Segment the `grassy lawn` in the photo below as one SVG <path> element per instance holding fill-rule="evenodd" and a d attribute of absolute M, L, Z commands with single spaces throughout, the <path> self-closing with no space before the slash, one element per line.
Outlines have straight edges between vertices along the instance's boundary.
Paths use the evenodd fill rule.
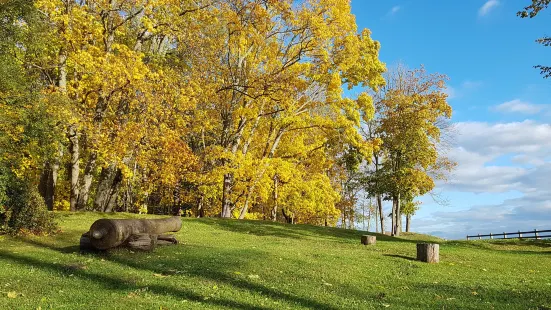
<path fill-rule="evenodd" d="M 158 248 L 151 253 L 118 250 L 103 254 L 79 253 L 79 237 L 99 217 L 140 217 L 128 214 L 109 215 L 94 213 L 58 213 L 63 232 L 55 236 L 14 238 L 0 235 L 0 309 L 284 309 L 551 309 L 551 242 L 537 241 L 495 241 L 445 242 L 428 236 L 410 235 L 399 239 L 378 235 L 377 245 L 367 247 L 360 244 L 362 232 L 304 225 L 287 225 L 262 222 L 210 219 L 183 219 L 183 229 L 176 234 L 182 244 Z M 417 240 L 440 242 L 441 264 L 427 264 L 414 260 Z"/>

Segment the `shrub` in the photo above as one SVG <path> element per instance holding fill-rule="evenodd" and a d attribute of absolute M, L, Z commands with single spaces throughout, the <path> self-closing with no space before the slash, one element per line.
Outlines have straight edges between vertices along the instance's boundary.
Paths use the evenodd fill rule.
<path fill-rule="evenodd" d="M 48 211 L 44 200 L 35 187 L 24 185 L 10 191 L 7 207 L 5 214 L 4 225 L 7 231 L 13 234 L 36 234 L 41 235 L 48 234 L 52 234 L 58 231 L 58 227 L 52 214 Z"/>

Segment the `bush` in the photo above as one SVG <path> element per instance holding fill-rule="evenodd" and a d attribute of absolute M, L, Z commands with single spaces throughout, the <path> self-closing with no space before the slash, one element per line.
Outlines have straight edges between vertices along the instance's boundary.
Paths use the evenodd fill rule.
<path fill-rule="evenodd" d="M 7 207 L 4 217 L 4 227 L 9 233 L 16 234 L 39 234 L 37 235 L 53 234 L 59 230 L 52 214 L 48 211 L 44 200 L 36 188 L 24 185 L 10 191 Z"/>

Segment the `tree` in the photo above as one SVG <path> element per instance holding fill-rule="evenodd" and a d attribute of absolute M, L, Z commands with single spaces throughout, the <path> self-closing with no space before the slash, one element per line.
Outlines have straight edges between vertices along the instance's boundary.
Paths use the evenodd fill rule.
<path fill-rule="evenodd" d="M 410 230 L 411 218 L 420 207 L 421 202 L 417 201 L 415 201 L 412 199 L 405 199 L 403 202 L 402 208 L 402 212 L 406 217 L 406 227 L 405 231 L 410 233 Z"/>
<path fill-rule="evenodd" d="M 442 119 L 450 119 L 452 111 L 446 100 L 447 95 L 443 92 L 445 76 L 438 74 L 427 74 L 423 67 L 412 71 L 400 65 L 390 70 L 386 77 L 387 83 L 375 97 L 378 120 L 375 131 L 377 136 L 382 140 L 382 158 L 381 169 L 375 173 L 377 189 L 376 193 L 384 193 L 388 200 L 392 200 L 392 235 L 399 235 L 401 228 L 402 202 L 404 198 L 420 196 L 431 191 L 434 187 L 434 179 L 442 178 L 456 165 L 439 150 Z"/>
<path fill-rule="evenodd" d="M 381 73 L 385 68 L 378 60 L 378 44 L 371 39 L 367 30 L 358 35 L 348 1 L 327 1 L 310 1 L 297 5 L 290 1 L 269 2 L 259 1 L 232 1 L 220 3 L 220 10 L 216 18 L 223 22 L 219 25 L 208 29 L 209 49 L 203 56 L 205 63 L 197 77 L 206 90 L 199 100 L 200 108 L 195 113 L 193 146 L 200 151 L 205 171 L 197 180 L 201 195 L 197 201 L 210 200 L 220 202 L 220 216 L 244 218 L 252 206 L 268 206 L 276 175 L 278 180 L 279 202 L 283 202 L 283 194 L 288 189 L 301 190 L 306 197 L 305 186 L 285 182 L 329 182 L 323 176 L 332 165 L 327 159 L 347 144 L 354 145 L 366 152 L 371 149 L 370 143 L 361 139 L 356 130 L 357 122 L 355 115 L 362 110 L 368 110 L 371 103 L 362 97 L 355 100 L 342 98 L 341 87 L 345 84 L 350 87 L 359 84 L 375 87 L 382 82 Z M 292 163 L 295 174 L 290 178 L 283 178 Z M 285 209 L 288 215 L 299 209 L 289 206 Z"/>
<path fill-rule="evenodd" d="M 55 183 L 52 179 L 47 180 L 48 188 L 39 194 L 37 186 L 42 171 L 48 170 L 52 174 L 57 173 L 51 164 L 61 131 L 57 124 L 60 120 L 59 115 L 52 110 L 57 104 L 46 105 L 41 100 L 41 93 L 45 85 L 41 77 L 40 66 L 25 66 L 27 60 L 40 54 L 41 49 L 49 44 L 46 34 L 46 23 L 30 1 L 11 0 L 3 2 L 0 6 L 0 227 L 12 233 L 31 233 L 38 234 L 55 232 L 56 226 L 48 209 L 52 209 Z"/>
<path fill-rule="evenodd" d="M 175 183 L 177 176 L 195 161 L 183 138 L 185 131 L 185 111 L 192 109 L 193 103 L 188 94 L 193 93 L 185 73 L 175 71 L 175 66 L 168 67 L 167 51 L 177 48 L 178 36 L 190 30 L 186 14 L 194 2 L 173 3 L 161 1 L 89 1 L 81 3 L 62 0 L 42 0 L 35 3 L 48 20 L 51 45 L 44 48 L 43 53 L 48 57 L 38 57 L 29 61 L 32 65 L 55 69 L 43 70 L 48 77 L 48 89 L 43 93 L 45 102 L 56 100 L 64 102 L 60 108 L 66 116 L 63 123 L 68 141 L 71 210 L 83 209 L 87 206 L 94 177 L 98 177 L 95 191 L 94 208 L 104 211 L 111 211 L 115 204 L 122 181 L 137 170 L 130 168 L 137 165 L 142 172 L 165 183 Z"/>
<path fill-rule="evenodd" d="M 378 60 L 379 45 L 367 29 L 358 31 L 348 0 L 269 1 L 261 0 L 125 1 L 11 0 L 2 12 L 0 89 L 1 149 L 2 172 L 24 176 L 34 186 L 38 185 L 49 209 L 114 211 L 119 210 L 136 210 L 145 206 L 152 212 L 168 212 L 194 204 L 196 213 L 201 216 L 219 214 L 224 217 L 249 218 L 269 217 L 299 223 L 334 225 L 341 214 L 337 208 L 339 201 L 355 202 L 353 169 L 344 168 L 342 160 L 350 153 L 370 159 L 378 140 L 364 139 L 359 133 L 360 121 L 373 118 L 373 100 L 366 91 L 355 98 L 344 98 L 343 88 L 363 87 L 375 91 L 383 84 L 384 64 Z M 353 221 L 355 208 L 346 208 L 346 216 Z"/>
<path fill-rule="evenodd" d="M 532 0 L 532 4 L 524 8 L 524 10 L 517 12 L 517 16 L 524 18 L 528 18 L 526 17 L 532 18 L 537 16 L 539 12 L 547 8 L 551 2 L 551 0 Z M 533 67 L 539 69 L 541 74 L 546 78 L 551 77 L 551 67 L 549 66 L 537 65 Z M 536 40 L 536 42 L 545 46 L 551 46 L 551 37 L 546 36 Z"/>

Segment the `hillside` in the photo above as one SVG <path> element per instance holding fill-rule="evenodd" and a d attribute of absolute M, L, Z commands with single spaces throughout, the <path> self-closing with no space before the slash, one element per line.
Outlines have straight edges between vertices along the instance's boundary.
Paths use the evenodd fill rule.
<path fill-rule="evenodd" d="M 183 229 L 177 233 L 181 245 L 159 248 L 154 253 L 142 253 L 119 250 L 105 254 L 79 254 L 78 239 L 98 217 L 140 217 L 131 214 L 63 213 L 58 215 L 63 232 L 56 236 L 15 238 L 0 235 L 0 309 L 7 309 L 248 309 L 544 309 L 551 308 L 551 243 L 542 241 L 474 241 L 468 242 L 432 240 L 441 243 L 441 264 L 431 265 L 414 261 L 416 239 L 426 240 L 427 236 L 411 235 L 400 239 L 379 235 L 375 247 L 361 246 L 359 240 L 363 232 L 304 225 L 287 225 L 268 222 L 183 218 Z"/>

